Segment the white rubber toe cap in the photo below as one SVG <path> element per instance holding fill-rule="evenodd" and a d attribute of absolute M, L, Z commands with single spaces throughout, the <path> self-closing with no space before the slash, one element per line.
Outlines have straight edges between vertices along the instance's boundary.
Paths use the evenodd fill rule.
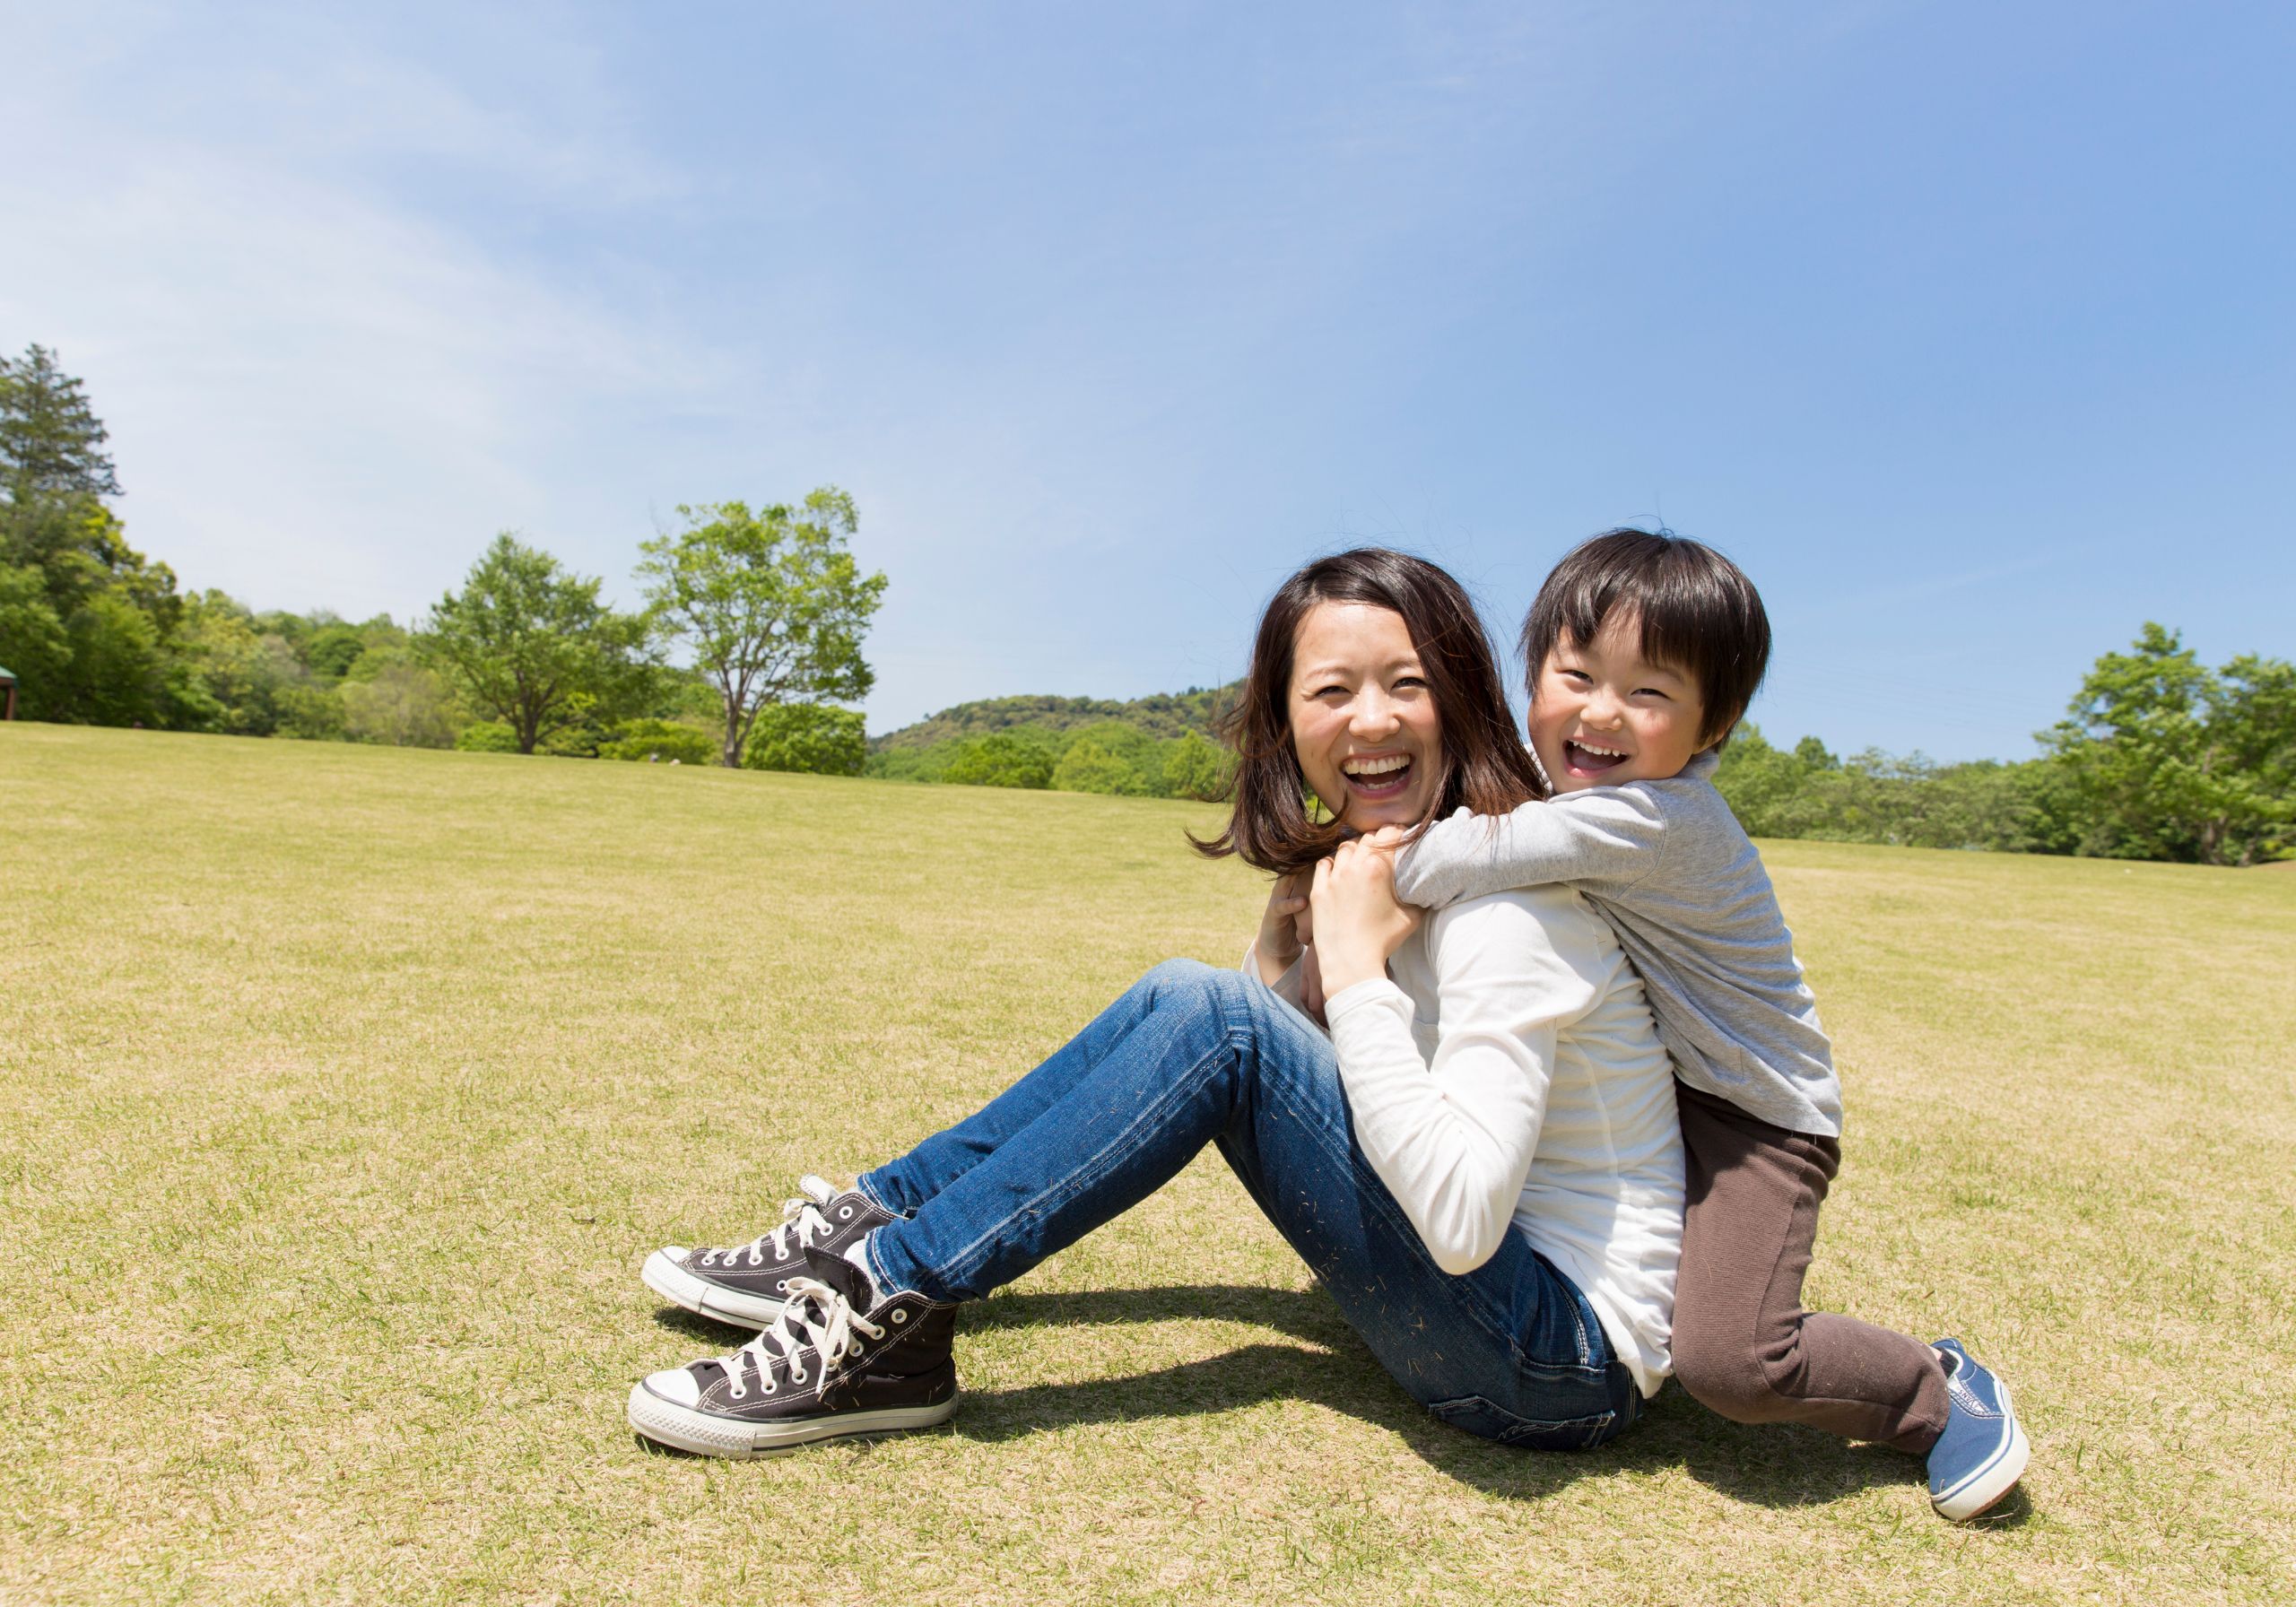
<path fill-rule="evenodd" d="M 651 1374 L 645 1381 L 645 1388 L 653 1394 L 679 1406 L 692 1408 L 698 1404 L 700 1392 L 698 1381 L 690 1370 L 682 1368 Z"/>

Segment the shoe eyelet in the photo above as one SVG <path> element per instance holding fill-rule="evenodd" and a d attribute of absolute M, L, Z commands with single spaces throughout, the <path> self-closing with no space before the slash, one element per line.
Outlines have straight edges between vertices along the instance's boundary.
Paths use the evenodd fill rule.
<path fill-rule="evenodd" d="M 897 1310 L 891 1314 L 891 1321 L 897 1324 L 905 1324 L 908 1319 L 908 1314 L 904 1311 Z"/>
<path fill-rule="evenodd" d="M 840 1219 L 849 1219 L 852 1215 L 852 1208 L 848 1206 L 840 1208 L 839 1213 Z"/>
<path fill-rule="evenodd" d="M 777 1280 L 775 1285 L 777 1291 L 786 1291 L 787 1281 L 787 1279 Z"/>

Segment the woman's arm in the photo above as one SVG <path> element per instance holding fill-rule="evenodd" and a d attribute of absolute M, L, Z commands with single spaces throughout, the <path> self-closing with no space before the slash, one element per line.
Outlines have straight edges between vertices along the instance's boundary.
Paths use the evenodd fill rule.
<path fill-rule="evenodd" d="M 1326 1009 L 1359 1143 L 1440 1267 L 1455 1275 L 1474 1270 L 1496 1252 L 1509 1227 L 1537 1145 L 1560 1030 L 1596 1002 L 1598 944 L 1586 926 L 1593 918 L 1569 890 L 1549 887 L 1474 900 L 1431 916 L 1427 951 L 1438 984 L 1438 1044 L 1431 1059 L 1422 1058 L 1413 1035 L 1413 1003 L 1394 982 L 1380 975 L 1334 990 Z M 1324 910 L 1317 916 L 1319 943 L 1326 941 Z"/>

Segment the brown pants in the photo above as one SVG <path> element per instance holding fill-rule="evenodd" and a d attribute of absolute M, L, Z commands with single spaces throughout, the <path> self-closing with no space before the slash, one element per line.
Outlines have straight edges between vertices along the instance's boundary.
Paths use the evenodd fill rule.
<path fill-rule="evenodd" d="M 1676 1083 L 1686 1161 L 1686 1212 L 1673 1336 L 1674 1374 L 1692 1397 L 1721 1415 L 1740 1422 L 1796 1421 L 1848 1438 L 1878 1441 L 1920 1455 L 1930 1449 L 1946 1421 L 1947 1394 L 1942 1366 L 1928 1344 L 1851 1318 L 1803 1310 L 1801 1290 L 1813 1246 L 1818 1210 L 1840 1164 L 1839 1142 L 1769 1125 L 1720 1098 Z"/>

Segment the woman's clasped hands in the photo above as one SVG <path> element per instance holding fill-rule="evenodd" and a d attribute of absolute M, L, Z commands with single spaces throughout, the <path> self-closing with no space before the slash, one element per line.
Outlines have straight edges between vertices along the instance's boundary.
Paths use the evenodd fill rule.
<path fill-rule="evenodd" d="M 1257 950 L 1264 978 L 1273 983 L 1295 962 L 1302 964 L 1301 1003 L 1307 1012 L 1321 1022 L 1326 998 L 1360 982 L 1386 976 L 1388 960 L 1422 920 L 1424 913 L 1395 899 L 1392 856 L 1406 837 L 1403 829 L 1388 826 L 1370 835 L 1348 840 L 1310 871 L 1279 877 L 1265 909 Z"/>

